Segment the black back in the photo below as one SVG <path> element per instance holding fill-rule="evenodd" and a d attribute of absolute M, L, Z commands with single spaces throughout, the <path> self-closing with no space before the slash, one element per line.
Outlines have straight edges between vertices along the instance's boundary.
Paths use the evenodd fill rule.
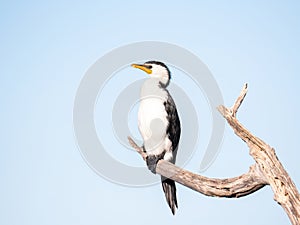
<path fill-rule="evenodd" d="M 168 124 L 167 131 L 168 137 L 172 143 L 173 151 L 177 151 L 178 144 L 179 142 L 181 130 L 179 117 L 177 111 L 176 106 L 173 99 L 167 90 L 165 89 L 168 94 L 168 99 L 164 103 L 165 108 L 167 113 L 167 119 L 169 122 L 169 126 Z M 177 152 L 173 152 L 175 153 L 174 155 L 175 157 Z"/>

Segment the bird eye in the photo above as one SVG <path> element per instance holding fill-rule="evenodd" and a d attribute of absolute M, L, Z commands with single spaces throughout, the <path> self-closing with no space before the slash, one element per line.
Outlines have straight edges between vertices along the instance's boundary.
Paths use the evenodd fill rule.
<path fill-rule="evenodd" d="M 148 69 L 152 69 L 152 65 L 148 65 L 147 67 Z"/>

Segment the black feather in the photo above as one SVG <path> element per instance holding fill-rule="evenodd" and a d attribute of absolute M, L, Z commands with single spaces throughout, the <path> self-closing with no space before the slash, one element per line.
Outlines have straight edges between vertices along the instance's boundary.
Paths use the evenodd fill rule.
<path fill-rule="evenodd" d="M 176 194 L 176 188 L 175 183 L 174 181 L 170 179 L 166 179 L 166 178 L 162 176 L 162 178 L 161 176 L 163 190 L 165 194 L 166 199 L 168 204 L 171 209 L 173 216 L 175 213 L 175 209 L 178 208 Z"/>
<path fill-rule="evenodd" d="M 179 117 L 177 111 L 176 106 L 173 99 L 167 90 L 164 88 L 168 95 L 167 101 L 164 102 L 165 109 L 167 113 L 168 126 L 166 131 L 169 139 L 172 143 L 173 158 L 172 163 L 175 163 L 180 136 L 181 130 Z M 166 199 L 170 208 L 171 208 L 172 213 L 175 214 L 175 207 L 178 208 L 176 193 L 176 189 L 175 182 L 162 176 L 161 178 L 162 182 L 162 184 Z"/>
<path fill-rule="evenodd" d="M 177 111 L 176 106 L 173 99 L 169 93 L 168 90 L 165 89 L 168 95 L 167 101 L 164 102 L 165 109 L 167 113 L 167 119 L 169 123 L 167 129 L 167 133 L 170 140 L 172 142 L 173 154 L 177 155 L 177 149 L 180 137 L 181 130 L 179 117 Z"/>

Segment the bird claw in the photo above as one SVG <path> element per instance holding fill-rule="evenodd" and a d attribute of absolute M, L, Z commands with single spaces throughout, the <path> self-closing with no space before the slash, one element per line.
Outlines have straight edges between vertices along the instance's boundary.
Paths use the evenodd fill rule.
<path fill-rule="evenodd" d="M 159 160 L 163 159 L 164 155 L 165 155 L 165 151 L 159 155 L 148 155 L 145 160 L 146 160 L 147 166 L 150 171 L 155 174 L 156 174 L 156 170 L 157 164 Z"/>
<path fill-rule="evenodd" d="M 159 159 L 159 158 L 154 155 L 149 155 L 146 157 L 146 161 L 148 169 L 153 173 L 156 174 L 156 169 L 157 163 Z"/>

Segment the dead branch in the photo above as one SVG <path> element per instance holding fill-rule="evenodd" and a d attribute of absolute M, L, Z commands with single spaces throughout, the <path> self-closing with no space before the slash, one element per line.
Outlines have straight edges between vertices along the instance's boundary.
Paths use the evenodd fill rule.
<path fill-rule="evenodd" d="M 255 165 L 251 166 L 248 173 L 242 175 L 237 177 L 225 179 L 220 179 L 208 178 L 191 172 L 178 167 L 172 163 L 162 160 L 160 160 L 157 165 L 156 169 L 156 173 L 166 177 L 170 178 L 179 183 L 183 185 L 201 193 L 208 196 L 221 197 L 233 198 L 234 197 L 241 197 L 249 194 L 258 190 L 263 187 L 266 183 L 257 173 L 258 171 Z M 143 158 L 145 160 L 146 153 L 142 151 L 142 148 L 137 145 L 129 136 L 129 142 L 132 146 Z"/>
<path fill-rule="evenodd" d="M 300 195 L 295 185 L 278 159 L 273 148 L 260 139 L 251 134 L 236 118 L 237 112 L 247 93 L 247 84 L 245 84 L 239 96 L 232 107 L 229 109 L 222 105 L 218 107 L 218 110 L 227 121 L 232 128 L 236 135 L 246 142 L 250 150 L 250 155 L 252 156 L 256 163 L 250 167 L 249 171 L 246 173 L 237 177 L 224 179 L 208 178 L 191 172 L 178 167 L 173 164 L 163 160 L 159 161 L 156 168 L 156 172 L 161 175 L 170 178 L 179 183 L 185 186 L 203 194 L 209 196 L 217 197 L 236 198 L 248 195 L 258 190 L 266 185 L 270 185 L 274 193 L 274 200 L 278 202 L 284 209 L 289 217 L 292 224 L 295 225 L 300 225 Z M 128 138 L 130 144 L 142 157 L 145 161 L 147 155 L 129 136 Z"/>
<path fill-rule="evenodd" d="M 256 164 L 259 169 L 261 175 L 271 187 L 274 193 L 274 200 L 278 202 L 284 209 L 288 215 L 293 225 L 300 224 L 300 196 L 298 190 L 276 155 L 275 150 L 263 141 L 248 131 L 235 117 L 235 113 L 223 106 L 219 106 L 218 110 L 227 121 L 232 128 L 236 135 L 240 137 L 244 142 L 246 142 L 250 150 L 250 154 L 256 162 Z M 240 96 L 242 95 L 245 97 L 245 92 L 247 88 L 247 85 L 245 85 Z M 238 108 L 234 106 L 233 109 Z"/>

